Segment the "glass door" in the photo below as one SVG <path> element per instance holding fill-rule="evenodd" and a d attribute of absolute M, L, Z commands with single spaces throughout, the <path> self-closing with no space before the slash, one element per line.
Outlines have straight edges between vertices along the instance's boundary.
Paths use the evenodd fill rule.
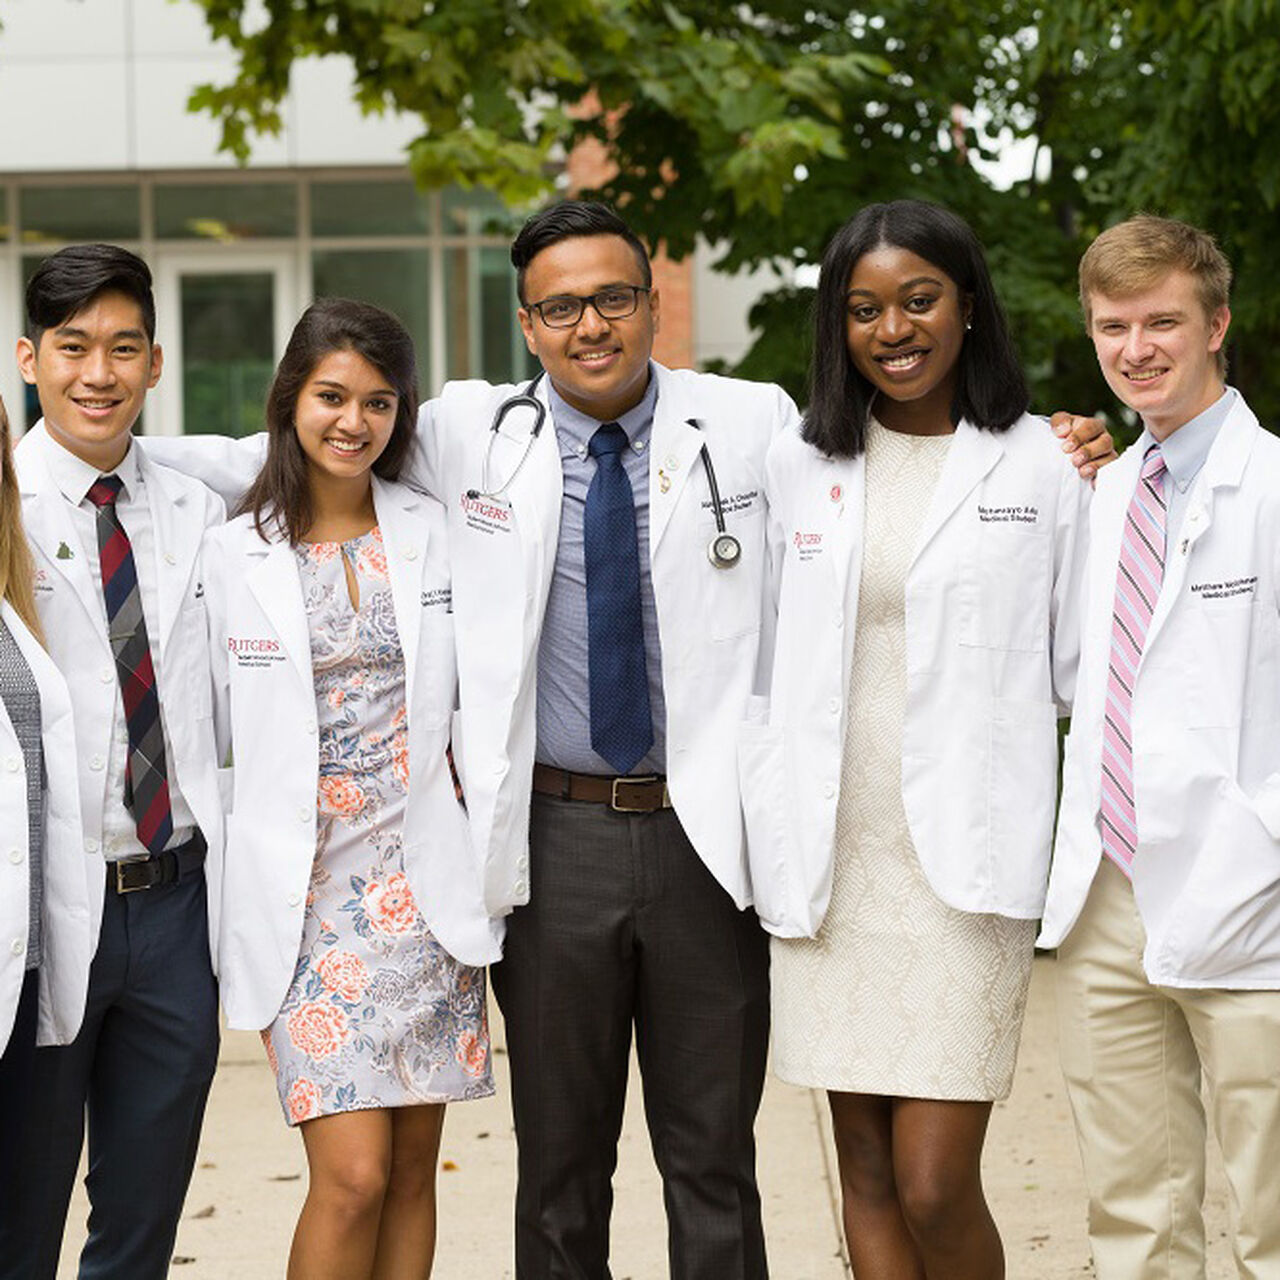
<path fill-rule="evenodd" d="M 164 371 L 155 392 L 160 412 L 149 419 L 148 430 L 167 434 L 216 433 L 238 436 L 261 430 L 266 394 L 275 365 L 299 311 L 292 256 L 282 251 L 224 252 L 205 253 L 161 253 L 157 255 L 157 336 L 164 350 Z"/>

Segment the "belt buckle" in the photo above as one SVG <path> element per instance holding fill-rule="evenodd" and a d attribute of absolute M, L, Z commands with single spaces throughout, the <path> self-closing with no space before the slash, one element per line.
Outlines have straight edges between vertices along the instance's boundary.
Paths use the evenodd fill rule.
<path fill-rule="evenodd" d="M 127 885 L 124 878 L 125 874 L 124 868 L 129 865 L 149 861 L 149 855 L 134 855 L 134 856 L 117 860 L 115 864 L 115 886 L 117 894 L 125 894 L 149 889 L 153 886 L 148 883 L 132 885 Z"/>
<path fill-rule="evenodd" d="M 640 807 L 624 805 L 619 802 L 619 786 L 632 786 L 653 784 L 659 781 L 658 774 L 633 777 L 615 777 L 612 782 L 610 805 L 612 810 L 622 813 L 645 813 L 654 811 L 649 807 Z"/>

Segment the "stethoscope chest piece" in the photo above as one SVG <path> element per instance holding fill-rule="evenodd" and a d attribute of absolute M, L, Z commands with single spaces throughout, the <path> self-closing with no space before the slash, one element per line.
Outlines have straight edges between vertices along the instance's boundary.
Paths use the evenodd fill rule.
<path fill-rule="evenodd" d="M 721 532 L 714 536 L 708 546 L 708 557 L 712 565 L 719 569 L 728 569 L 734 567 L 739 562 L 741 554 L 741 545 L 737 537 L 732 534 Z"/>

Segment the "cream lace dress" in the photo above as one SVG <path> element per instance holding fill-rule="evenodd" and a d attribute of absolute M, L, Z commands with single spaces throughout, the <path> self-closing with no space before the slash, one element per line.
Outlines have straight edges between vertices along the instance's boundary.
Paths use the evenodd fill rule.
<path fill-rule="evenodd" d="M 846 1092 L 951 1100 L 991 1100 L 1007 1097 L 1012 1079 L 1031 966 L 1036 922 L 954 911 L 939 899 L 922 873 L 908 828 L 901 795 L 901 751 L 906 692 L 904 588 L 917 537 L 953 437 L 919 437 L 892 432 L 872 420 L 867 446 L 865 541 L 836 832 L 833 889 L 828 913 L 816 939 L 772 939 L 773 1067 L 778 1077 L 796 1084 Z"/>

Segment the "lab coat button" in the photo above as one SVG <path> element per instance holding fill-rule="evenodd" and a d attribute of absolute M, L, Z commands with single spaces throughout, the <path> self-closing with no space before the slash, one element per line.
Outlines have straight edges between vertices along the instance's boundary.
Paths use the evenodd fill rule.
<path fill-rule="evenodd" d="M 103 683 L 109 683 L 115 679 L 115 674 L 113 668 L 109 667 L 103 667 L 100 671 L 99 679 Z"/>
<path fill-rule="evenodd" d="M 314 735 L 317 731 L 317 726 L 313 723 L 307 723 L 305 726 L 305 732 L 309 735 Z"/>
<path fill-rule="evenodd" d="M 19 937 L 13 939 L 10 945 L 10 950 L 12 955 L 19 957 L 23 955 L 26 949 L 24 938 Z"/>
<path fill-rule="evenodd" d="M 166 563 L 171 566 L 176 565 L 176 556 L 170 551 L 164 553 L 164 559 Z"/>
<path fill-rule="evenodd" d="M 297 893 L 291 893 L 288 897 L 287 901 L 289 906 L 292 908 L 296 908 L 302 901 L 301 895 Z"/>
<path fill-rule="evenodd" d="M 89 763 L 92 770 L 101 771 L 105 766 L 105 760 L 101 755 L 95 754 L 90 759 Z"/>
<path fill-rule="evenodd" d="M 10 772 L 17 772 L 21 765 L 21 758 L 17 755 L 10 754 L 5 760 L 5 767 Z"/>
<path fill-rule="evenodd" d="M 418 554 L 416 549 L 412 547 L 407 547 L 404 552 L 404 558 L 410 561 L 415 560 Z"/>
<path fill-rule="evenodd" d="M 527 888 L 525 880 L 521 879 L 516 882 L 514 887 L 516 895 L 520 897 L 526 896 Z"/>
<path fill-rule="evenodd" d="M 842 610 L 837 609 L 834 613 L 833 618 L 835 627 L 838 629 L 843 627 L 844 623 L 844 615 Z"/>
<path fill-rule="evenodd" d="M 313 810 L 310 805 L 300 805 L 298 808 L 298 817 L 301 822 L 309 822 L 311 818 Z"/>
<path fill-rule="evenodd" d="M 89 853 L 97 853 L 100 847 L 97 839 L 91 837 L 85 839 L 84 844 L 85 851 Z"/>
<path fill-rule="evenodd" d="M 838 698 L 833 697 L 829 700 L 828 709 L 830 713 L 838 715 L 841 708 L 841 704 Z"/>
<path fill-rule="evenodd" d="M 824 785 L 823 792 L 824 797 L 828 799 L 834 797 L 836 789 L 833 783 L 828 782 L 828 783 Z"/>
<path fill-rule="evenodd" d="M 24 855 L 21 849 L 17 847 L 14 847 L 9 850 L 8 857 L 10 862 L 15 865 L 20 865 L 24 860 Z"/>

